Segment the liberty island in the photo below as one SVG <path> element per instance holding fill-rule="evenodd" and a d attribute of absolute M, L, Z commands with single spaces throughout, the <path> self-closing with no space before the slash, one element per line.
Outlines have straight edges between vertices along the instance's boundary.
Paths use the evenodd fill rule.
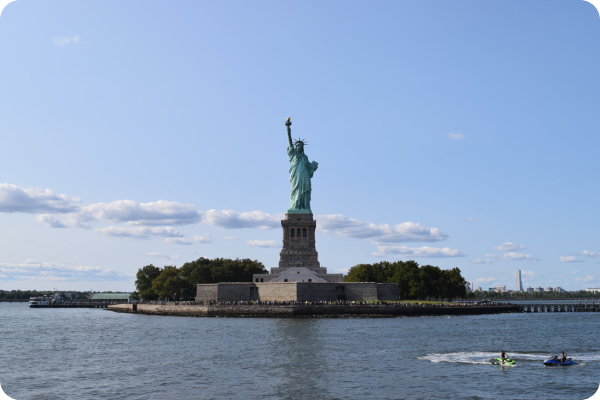
<path fill-rule="evenodd" d="M 311 181 L 319 164 L 315 161 L 310 162 L 304 151 L 307 141 L 303 139 L 292 140 L 291 127 L 292 123 L 289 117 L 285 123 L 287 134 L 287 154 L 290 162 L 289 175 L 290 188 L 289 207 L 282 222 L 282 248 L 280 252 L 278 266 L 272 268 L 269 274 L 264 269 L 247 277 L 247 281 L 204 282 L 195 284 L 194 302 L 190 304 L 150 304 L 146 303 L 108 306 L 115 311 L 162 315 L 254 317 L 361 316 L 373 317 L 439 315 L 493 314 L 522 311 L 519 307 L 509 305 L 477 306 L 464 304 L 457 308 L 450 304 L 424 307 L 400 301 L 398 282 L 344 281 L 344 274 L 331 274 L 320 264 L 316 247 L 316 225 L 311 206 L 312 186 Z"/>
<path fill-rule="evenodd" d="M 197 284 L 196 301 L 373 301 L 386 300 L 393 301 L 399 299 L 397 284 L 366 282 L 343 282 L 343 274 L 330 274 L 319 264 L 315 238 L 316 224 L 311 209 L 312 179 L 319 164 L 315 161 L 310 162 L 304 151 L 307 141 L 303 139 L 292 140 L 291 127 L 292 123 L 289 117 L 285 123 L 288 141 L 287 152 L 290 164 L 290 203 L 284 220 L 281 221 L 282 229 L 282 246 L 278 268 L 272 268 L 270 274 L 254 274 L 251 282 L 224 282 L 213 284 Z"/>

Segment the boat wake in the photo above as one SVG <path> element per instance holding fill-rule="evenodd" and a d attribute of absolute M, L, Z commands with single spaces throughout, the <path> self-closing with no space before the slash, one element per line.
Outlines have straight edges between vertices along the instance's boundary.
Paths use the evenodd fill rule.
<path fill-rule="evenodd" d="M 438 363 L 443 362 L 473 364 L 489 364 L 499 356 L 499 352 L 456 352 L 452 353 L 434 353 L 418 357 L 418 359 Z M 510 358 L 518 362 L 541 362 L 554 355 L 549 353 L 531 353 L 509 352 Z M 600 354 L 585 354 L 569 353 L 569 357 L 578 362 L 600 361 Z"/>
<path fill-rule="evenodd" d="M 423 356 L 417 358 L 419 359 L 429 361 L 437 363 L 442 362 L 460 363 L 473 364 L 490 364 L 491 360 L 496 358 L 498 355 L 498 353 L 484 352 L 457 352 L 455 353 L 438 353 L 430 354 Z"/>

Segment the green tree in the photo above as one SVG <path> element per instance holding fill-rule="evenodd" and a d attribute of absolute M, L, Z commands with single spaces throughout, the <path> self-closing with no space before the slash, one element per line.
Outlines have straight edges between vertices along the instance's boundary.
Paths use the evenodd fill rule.
<path fill-rule="evenodd" d="M 410 260 L 408 261 L 397 261 L 392 263 L 385 261 L 374 264 L 359 264 L 351 268 L 344 278 L 344 282 L 366 282 L 389 283 L 397 283 L 399 288 L 399 299 L 439 299 L 446 298 L 450 300 L 457 298 L 466 298 L 466 282 L 457 267 L 450 270 L 441 270 L 438 266 L 427 265 L 420 267 L 417 262 Z"/>
<path fill-rule="evenodd" d="M 428 265 L 420 266 L 419 274 L 420 280 L 420 284 L 422 288 L 422 296 L 428 299 L 439 299 L 442 291 L 441 283 L 440 281 L 442 274 L 442 272 L 439 267 L 435 266 Z"/>
<path fill-rule="evenodd" d="M 391 283 L 397 283 L 399 286 L 399 293 L 400 299 L 409 299 L 414 298 L 415 292 L 412 288 L 420 285 L 419 264 L 413 260 L 410 260 L 405 262 L 401 261 L 394 262 L 392 266 L 393 272 L 388 282 Z M 420 289 L 416 290 L 420 292 Z"/>
<path fill-rule="evenodd" d="M 153 281 L 162 273 L 162 269 L 151 264 L 143 267 L 139 269 L 136 275 L 136 282 L 135 280 L 136 289 L 139 294 L 140 298 L 147 300 L 155 300 L 158 298 L 158 294 L 154 290 L 152 286 Z"/>
<path fill-rule="evenodd" d="M 442 289 L 441 296 L 449 301 L 458 298 L 466 298 L 466 281 L 462 276 L 459 268 L 454 268 L 450 270 L 443 270 L 441 278 L 442 282 Z"/>
<path fill-rule="evenodd" d="M 264 274 L 268 273 L 263 264 L 259 261 L 247 259 L 234 259 L 236 260 L 222 258 L 208 259 L 202 257 L 194 261 L 186 263 L 181 267 L 181 273 L 187 284 L 182 296 L 186 299 L 193 299 L 196 295 L 196 288 L 198 284 L 205 284 L 223 282 L 251 282 L 254 274 Z"/>
<path fill-rule="evenodd" d="M 184 292 L 187 286 L 185 278 L 182 274 L 180 269 L 174 266 L 165 266 L 161 273 L 152 281 L 152 290 L 157 294 L 159 298 L 163 298 L 173 300 L 177 300 L 181 299 L 182 292 Z"/>
<path fill-rule="evenodd" d="M 391 265 L 389 262 L 384 261 L 376 264 L 359 264 L 351 268 L 348 273 L 344 278 L 344 282 L 370 282 L 383 283 L 388 282 Z"/>

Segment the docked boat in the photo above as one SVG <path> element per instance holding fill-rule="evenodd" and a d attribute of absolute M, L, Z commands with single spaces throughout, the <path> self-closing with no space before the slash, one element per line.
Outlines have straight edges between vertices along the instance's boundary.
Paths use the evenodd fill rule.
<path fill-rule="evenodd" d="M 51 300 L 47 297 L 30 297 L 29 303 L 29 307 L 31 308 L 44 307 L 48 307 Z"/>

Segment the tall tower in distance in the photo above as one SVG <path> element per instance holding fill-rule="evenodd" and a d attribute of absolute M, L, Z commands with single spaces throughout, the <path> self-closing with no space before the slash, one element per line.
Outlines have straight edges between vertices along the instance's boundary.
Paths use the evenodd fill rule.
<path fill-rule="evenodd" d="M 515 271 L 516 281 L 516 291 L 523 292 L 523 287 L 521 279 L 521 269 L 520 271 L 519 269 Z"/>

